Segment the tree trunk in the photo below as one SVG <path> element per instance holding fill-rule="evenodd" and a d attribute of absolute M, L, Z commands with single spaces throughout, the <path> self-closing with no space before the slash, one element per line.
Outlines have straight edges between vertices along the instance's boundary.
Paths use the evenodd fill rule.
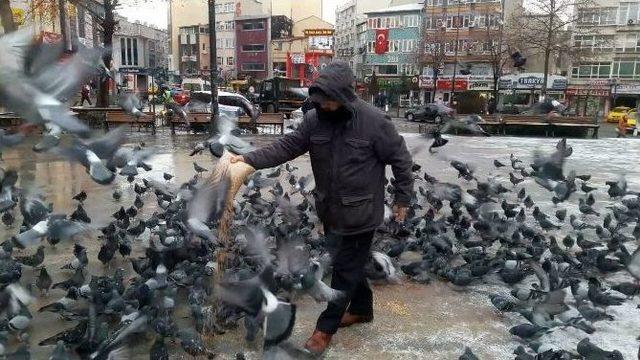
<path fill-rule="evenodd" d="M 114 3 L 110 0 L 104 0 L 105 16 L 104 23 L 102 24 L 103 30 L 104 46 L 105 52 L 103 56 L 103 60 L 106 67 L 111 70 L 113 37 L 115 30 L 116 23 L 114 15 Z M 101 77 L 100 81 L 98 94 L 96 104 L 97 107 L 109 107 L 109 77 Z"/>
<path fill-rule="evenodd" d="M 543 83 L 541 87 L 541 94 L 540 99 L 544 98 L 546 95 L 549 67 L 550 50 L 548 47 L 545 49 L 544 56 Z"/>
<path fill-rule="evenodd" d="M 547 29 L 547 40 L 545 45 L 544 58 L 544 69 L 543 83 L 541 89 L 541 98 L 546 97 L 547 83 L 548 79 L 549 67 L 549 60 L 551 53 L 551 49 L 553 45 L 554 27 L 554 21 L 557 10 L 555 8 L 555 0 L 550 0 L 549 25 Z"/>
<path fill-rule="evenodd" d="M 0 0 L 0 21 L 5 33 L 8 33 L 17 30 L 17 27 L 14 21 L 12 12 L 10 6 L 10 0 Z"/>
<path fill-rule="evenodd" d="M 69 41 L 69 34 L 67 25 L 66 6 L 66 0 L 58 0 L 58 7 L 60 22 L 60 34 L 61 32 L 63 46 L 65 51 L 70 50 Z"/>

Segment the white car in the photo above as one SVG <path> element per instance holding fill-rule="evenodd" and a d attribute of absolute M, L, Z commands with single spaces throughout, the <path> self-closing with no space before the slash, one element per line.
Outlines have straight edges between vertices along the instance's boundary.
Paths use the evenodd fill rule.
<path fill-rule="evenodd" d="M 259 108 L 250 102 L 247 98 L 240 94 L 220 91 L 218 93 L 218 100 L 219 106 L 225 106 L 237 108 L 242 110 L 243 115 L 247 115 L 254 119 L 258 118 L 260 114 Z M 211 99 L 211 95 L 209 91 L 191 91 L 191 99 L 190 103 L 193 108 L 201 108 L 206 107 L 210 108 Z"/>

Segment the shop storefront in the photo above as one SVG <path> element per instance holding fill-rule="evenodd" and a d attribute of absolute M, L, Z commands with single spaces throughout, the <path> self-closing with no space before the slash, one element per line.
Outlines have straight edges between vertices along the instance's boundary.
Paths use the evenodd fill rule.
<path fill-rule="evenodd" d="M 149 77 L 147 73 L 147 69 L 142 68 L 138 67 L 120 67 L 117 71 L 116 79 L 120 86 L 121 91 L 139 93 L 146 93 L 149 87 Z"/>
<path fill-rule="evenodd" d="M 609 99 L 611 95 L 611 85 L 609 84 L 609 80 L 596 80 L 583 84 L 570 84 L 566 90 L 566 102 L 570 109 L 574 110 L 577 115 L 586 116 L 592 116 L 601 113 L 605 113 L 609 110 L 610 103 Z"/>
<path fill-rule="evenodd" d="M 640 97 L 640 84 L 622 83 L 618 83 L 612 87 L 612 102 L 614 106 L 625 106 L 633 108 L 637 108 L 639 103 Z"/>
<path fill-rule="evenodd" d="M 502 108 L 506 106 L 513 106 L 525 108 L 530 106 L 539 101 L 544 81 L 544 74 L 540 73 L 523 73 L 519 74 L 506 75 L 499 78 L 498 87 L 500 95 L 498 102 L 498 109 Z M 564 102 L 567 88 L 567 81 L 566 77 L 555 75 L 548 75 L 546 86 L 546 92 L 547 96 L 555 99 Z"/>

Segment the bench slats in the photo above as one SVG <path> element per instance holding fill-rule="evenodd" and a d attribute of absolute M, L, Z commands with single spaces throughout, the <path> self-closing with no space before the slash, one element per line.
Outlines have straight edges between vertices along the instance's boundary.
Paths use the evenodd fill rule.
<path fill-rule="evenodd" d="M 279 130 L 280 134 L 282 134 L 284 129 L 284 114 L 280 113 L 276 113 L 274 114 L 262 114 L 255 122 L 255 126 L 272 126 Z M 210 124 L 210 113 L 189 113 L 188 117 L 190 124 Z M 242 116 L 238 118 L 238 126 L 242 128 L 253 129 L 253 123 L 251 118 L 247 116 Z M 170 122 L 172 129 L 172 133 L 175 133 L 175 126 L 182 124 L 186 125 L 185 121 L 181 118 L 177 116 L 171 116 Z"/>
<path fill-rule="evenodd" d="M 105 125 L 106 130 L 110 129 L 109 128 L 109 124 L 122 124 L 139 125 L 150 126 L 154 135 L 155 133 L 155 114 L 148 112 L 143 113 L 147 116 L 141 116 L 140 118 L 136 118 L 131 114 L 127 113 L 120 109 L 119 111 L 113 110 L 106 112 Z"/>

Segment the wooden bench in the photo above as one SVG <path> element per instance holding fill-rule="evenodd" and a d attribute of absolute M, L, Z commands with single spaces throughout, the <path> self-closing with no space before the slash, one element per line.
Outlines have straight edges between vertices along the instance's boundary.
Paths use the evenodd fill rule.
<path fill-rule="evenodd" d="M 247 129 L 255 133 L 257 133 L 258 128 L 265 129 L 272 129 L 272 133 L 279 134 L 283 134 L 284 130 L 284 113 L 263 113 L 253 122 L 250 116 L 242 116 L 238 118 L 238 122 L 237 124 L 239 128 Z M 187 113 L 187 118 L 191 126 L 189 130 L 193 130 L 195 132 L 197 128 L 193 126 L 194 124 L 199 125 L 205 125 L 201 128 L 208 130 L 210 122 L 210 113 L 200 112 Z M 180 116 L 172 115 L 170 121 L 172 134 L 175 134 L 175 130 L 176 126 L 187 125 L 185 121 Z"/>
<path fill-rule="evenodd" d="M 255 124 L 250 117 L 246 116 L 241 116 L 238 120 L 238 126 L 242 128 L 248 129 L 252 131 L 257 133 L 258 128 L 271 130 L 271 133 L 283 135 L 284 131 L 284 113 L 263 113 L 255 120 Z"/>
<path fill-rule="evenodd" d="M 496 129 L 496 133 L 498 133 L 502 130 L 503 126 L 502 117 L 500 114 L 488 114 L 484 115 L 480 115 L 482 120 L 479 124 L 485 131 L 490 132 L 489 129 Z"/>
<path fill-rule="evenodd" d="M 550 129 L 550 123 L 546 120 L 544 116 L 538 115 L 511 115 L 503 114 L 502 119 L 503 134 L 506 135 L 507 127 L 527 127 L 540 128 L 544 129 L 546 137 L 548 136 Z"/>
<path fill-rule="evenodd" d="M 173 135 L 175 132 L 176 126 L 189 126 L 189 131 L 193 131 L 195 133 L 199 128 L 203 128 L 207 132 L 209 129 L 211 114 L 210 112 L 192 112 L 187 114 L 188 123 L 180 116 L 175 114 L 171 115 L 170 120 L 171 131 Z M 198 126 L 193 127 L 194 124 Z"/>
<path fill-rule="evenodd" d="M 588 131 L 592 131 L 592 138 L 598 138 L 598 132 L 600 125 L 596 123 L 596 119 L 592 117 L 570 116 L 559 116 L 555 117 L 549 117 L 548 120 L 551 125 L 552 136 L 555 136 L 555 130 L 564 128 L 575 129 L 585 129 Z"/>
<path fill-rule="evenodd" d="M 149 112 L 145 112 L 143 116 L 137 118 L 131 114 L 126 112 L 123 110 L 114 110 L 106 112 L 105 121 L 105 130 L 108 132 L 110 125 L 118 126 L 124 124 L 128 124 L 132 127 L 137 125 L 139 132 L 142 127 L 151 128 L 152 134 L 156 134 L 155 118 L 155 114 Z"/>
<path fill-rule="evenodd" d="M 76 106 L 71 108 L 71 110 L 76 113 L 78 118 L 82 121 L 88 126 L 92 128 L 106 128 L 106 114 L 109 112 L 122 112 L 123 110 L 118 107 L 84 107 Z"/>

